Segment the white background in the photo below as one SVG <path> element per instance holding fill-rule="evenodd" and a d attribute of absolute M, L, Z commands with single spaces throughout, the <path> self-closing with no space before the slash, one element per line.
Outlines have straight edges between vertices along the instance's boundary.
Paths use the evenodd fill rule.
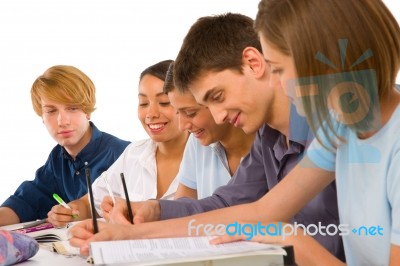
<path fill-rule="evenodd" d="M 0 0 L 0 7 L 0 157 L 0 203 L 13 193 L 22 180 L 33 180 L 36 169 L 44 164 L 50 151 L 56 143 L 48 134 L 40 118 L 33 111 L 30 98 L 30 88 L 36 77 L 44 72 L 48 67 L 59 64 L 73 65 L 85 72 L 95 83 L 97 90 L 97 110 L 92 114 L 92 119 L 100 130 L 110 133 L 127 140 L 135 140 L 147 137 L 138 120 L 136 111 L 138 78 L 142 70 L 148 66 L 162 60 L 175 58 L 182 41 L 190 26 L 201 16 L 219 14 L 225 12 L 238 12 L 256 18 L 258 0 L 107 0 Z M 400 20 L 400 4 L 398 0 L 385 0 L 395 16 Z"/>

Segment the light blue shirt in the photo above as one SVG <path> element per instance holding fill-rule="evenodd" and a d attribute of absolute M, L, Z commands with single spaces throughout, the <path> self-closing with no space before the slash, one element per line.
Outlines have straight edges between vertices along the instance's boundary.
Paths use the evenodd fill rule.
<path fill-rule="evenodd" d="M 206 146 L 201 145 L 197 139 L 191 134 L 186 145 L 183 157 L 177 177 L 180 183 L 192 189 L 196 189 L 197 191 L 198 199 L 204 198 L 212 195 L 215 189 L 227 183 L 231 178 L 229 171 L 228 163 L 225 151 L 223 147 L 219 142 Z"/>
<path fill-rule="evenodd" d="M 338 135 L 344 137 L 346 142 L 339 145 L 335 151 L 329 151 L 321 146 L 315 138 L 307 153 L 310 158 L 318 167 L 330 171 L 335 171 L 338 196 L 339 215 L 341 224 L 349 228 L 343 237 L 347 265 L 389 265 L 390 244 L 400 245 L 400 109 L 399 105 L 388 122 L 373 136 L 362 140 L 358 138 L 356 134 L 344 125 L 338 125 Z M 328 146 L 330 146 L 328 141 L 322 137 L 322 141 Z"/>

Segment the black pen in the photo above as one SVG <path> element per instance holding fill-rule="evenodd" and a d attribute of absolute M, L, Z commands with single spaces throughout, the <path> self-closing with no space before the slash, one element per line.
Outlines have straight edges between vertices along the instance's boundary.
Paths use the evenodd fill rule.
<path fill-rule="evenodd" d="M 85 168 L 86 179 L 87 183 L 88 191 L 89 196 L 91 213 L 92 217 L 93 227 L 93 232 L 94 234 L 98 233 L 98 226 L 97 221 L 96 214 L 94 206 L 94 199 L 91 184 L 90 174 L 90 170 L 89 168 Z"/>
<path fill-rule="evenodd" d="M 120 175 L 121 176 L 121 180 L 122 182 L 125 195 L 128 211 L 128 217 L 131 224 L 133 224 L 133 215 L 131 207 L 128 193 L 125 180 L 124 175 L 122 172 Z"/>

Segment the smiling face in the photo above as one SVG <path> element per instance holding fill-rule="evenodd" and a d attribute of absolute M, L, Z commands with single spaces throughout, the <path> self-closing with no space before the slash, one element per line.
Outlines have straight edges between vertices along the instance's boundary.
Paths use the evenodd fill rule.
<path fill-rule="evenodd" d="M 268 122 L 272 113 L 274 103 L 274 91 L 269 87 L 268 71 L 267 66 L 261 54 L 255 49 L 250 47 L 243 51 L 243 72 L 228 69 L 217 72 L 206 72 L 190 84 L 189 88 L 195 97 L 196 101 L 209 108 L 217 124 L 230 123 L 237 127 L 242 128 L 245 133 L 253 133 L 259 129 L 263 124 Z"/>
<path fill-rule="evenodd" d="M 156 77 L 148 74 L 141 79 L 139 86 L 139 94 L 138 117 L 150 138 L 157 142 L 165 142 L 176 138 L 183 134 L 179 131 L 178 122 L 175 109 L 171 106 L 169 98 L 163 91 L 164 82 Z"/>
<path fill-rule="evenodd" d="M 208 108 L 202 105 L 198 104 L 193 96 L 190 92 L 182 93 L 175 89 L 168 93 L 168 96 L 171 102 L 172 106 L 174 106 L 177 111 L 179 122 L 179 130 L 191 132 L 199 141 L 202 145 L 206 146 L 218 141 L 222 140 L 230 128 L 230 124 L 217 125 L 214 120 Z"/>
<path fill-rule="evenodd" d="M 60 145 L 64 147 L 71 156 L 74 157 L 89 143 L 91 136 L 91 132 L 89 124 L 89 117 L 79 106 L 75 105 L 62 104 L 45 98 L 41 98 L 42 118 L 43 122 L 52 138 Z"/>

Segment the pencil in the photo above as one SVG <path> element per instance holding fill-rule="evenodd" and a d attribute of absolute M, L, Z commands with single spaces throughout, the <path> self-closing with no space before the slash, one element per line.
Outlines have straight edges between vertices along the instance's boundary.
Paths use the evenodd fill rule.
<path fill-rule="evenodd" d="M 89 168 L 85 168 L 86 179 L 87 183 L 89 198 L 90 202 L 90 206 L 92 218 L 93 228 L 93 232 L 94 234 L 98 233 L 98 226 L 97 221 L 96 214 L 94 206 L 94 199 L 91 184 L 90 174 L 90 170 Z"/>
<path fill-rule="evenodd" d="M 124 175 L 122 172 L 120 175 L 121 176 L 121 180 L 122 182 L 125 195 L 128 211 L 128 217 L 131 224 L 133 224 L 133 215 L 131 207 L 128 193 L 125 180 Z"/>
<path fill-rule="evenodd" d="M 113 206 L 115 206 L 115 198 L 112 190 L 108 182 L 107 174 L 104 174 L 104 177 L 103 177 L 105 181 L 108 192 L 111 198 L 112 198 Z"/>

